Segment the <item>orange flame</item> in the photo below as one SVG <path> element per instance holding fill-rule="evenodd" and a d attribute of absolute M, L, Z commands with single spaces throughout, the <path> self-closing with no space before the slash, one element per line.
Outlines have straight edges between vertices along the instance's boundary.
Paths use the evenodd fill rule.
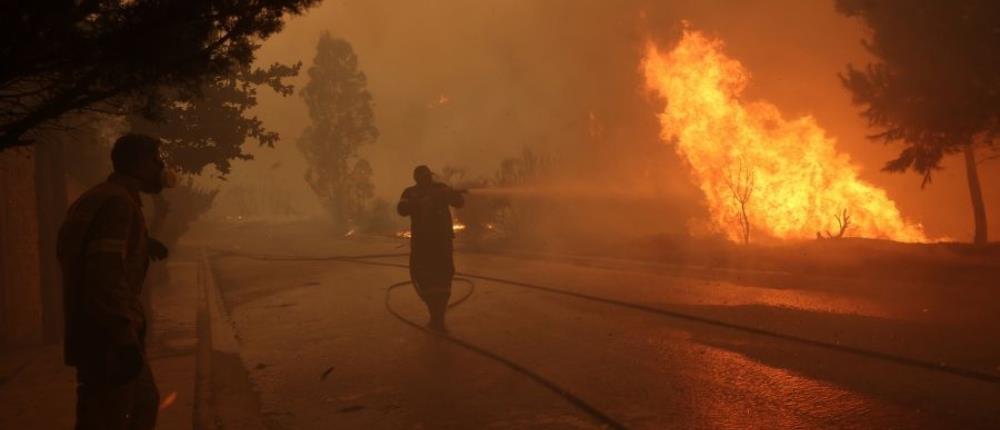
<path fill-rule="evenodd" d="M 643 64 L 647 86 L 668 102 L 660 117 L 662 140 L 676 144 L 677 153 L 686 161 L 708 204 L 712 229 L 723 233 L 733 241 L 742 239 L 740 197 L 747 197 L 747 217 L 753 233 L 783 239 L 813 238 L 819 231 L 839 231 L 837 217 L 847 210 L 850 216 L 849 235 L 912 242 L 927 242 L 922 225 L 904 220 L 895 204 L 882 189 L 859 179 L 859 171 L 846 154 L 836 153 L 835 141 L 809 116 L 787 121 L 775 105 L 762 101 L 745 103 L 740 96 L 750 80 L 749 73 L 740 62 L 724 55 L 722 41 L 710 39 L 697 31 L 685 30 L 682 39 L 672 51 L 665 54 L 650 42 Z M 744 196 L 748 185 L 754 190 L 749 196 Z"/>
<path fill-rule="evenodd" d="M 396 233 L 396 237 L 408 239 L 412 238 L 412 233 L 410 229 L 405 229 Z M 453 232 L 459 232 L 463 231 L 467 229 L 466 225 L 460 222 L 453 222 Z"/>

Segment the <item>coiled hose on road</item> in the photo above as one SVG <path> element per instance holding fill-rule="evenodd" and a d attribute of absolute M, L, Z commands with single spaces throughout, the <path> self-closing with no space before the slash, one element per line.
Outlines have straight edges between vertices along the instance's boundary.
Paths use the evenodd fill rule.
<path fill-rule="evenodd" d="M 392 292 L 396 289 L 413 285 L 413 281 L 403 281 L 388 286 L 385 293 L 384 306 L 387 311 L 400 321 L 431 336 L 443 339 L 457 346 L 495 361 L 535 382 L 558 395 L 566 401 L 598 422 L 605 428 L 616 429 L 626 429 L 629 428 L 572 392 L 562 387 L 533 370 L 497 353 L 445 333 L 432 330 L 425 326 L 404 316 L 391 306 Z M 383 254 L 348 256 L 308 257 L 252 255 L 225 251 L 218 254 L 265 261 L 338 261 L 409 269 L 407 265 L 378 262 L 364 261 L 375 258 L 404 257 L 410 254 Z M 468 300 L 474 294 L 476 285 L 473 280 L 457 275 L 452 281 L 468 284 L 469 288 L 465 294 L 448 304 L 448 309 L 453 309 Z"/>
<path fill-rule="evenodd" d="M 457 272 L 458 279 L 474 284 L 474 279 L 601 303 L 742 332 L 884 361 L 905 366 L 944 373 L 977 381 L 1000 385 L 1000 375 L 954 366 L 944 363 L 936 363 L 908 357 L 812 339 L 713 319 L 705 317 L 606 298 L 500 278 Z M 577 397 L 536 373 L 501 356 L 448 335 L 439 335 L 453 343 L 497 361 L 528 377 L 558 394 L 575 406 L 611 428 L 627 428 L 619 423 Z M 219 254 L 227 254 L 250 259 L 269 261 L 339 261 L 359 264 L 409 269 L 409 265 L 369 260 L 377 258 L 404 257 L 409 253 L 380 254 L 349 256 L 310 257 L 246 254 L 223 251 Z M 389 305 L 389 294 L 392 290 L 412 284 L 408 281 L 391 285 L 386 292 L 386 306 L 388 311 L 405 323 L 435 335 L 428 329 L 399 315 Z M 471 294 L 471 289 L 469 294 L 449 306 L 449 308 L 467 300 Z"/>

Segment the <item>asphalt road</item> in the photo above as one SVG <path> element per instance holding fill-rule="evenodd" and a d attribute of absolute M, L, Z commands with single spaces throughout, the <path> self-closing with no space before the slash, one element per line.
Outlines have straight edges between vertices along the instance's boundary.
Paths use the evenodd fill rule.
<path fill-rule="evenodd" d="M 427 316 L 411 287 L 388 288 L 408 278 L 404 257 L 386 257 L 357 261 L 313 259 L 285 260 L 258 257 L 395 254 L 407 251 L 402 242 L 385 239 L 330 240 L 315 232 L 289 231 L 276 227 L 263 231 L 218 233 L 195 244 L 214 248 L 212 265 L 239 342 L 239 352 L 268 427 L 280 429 L 379 428 L 598 428 L 618 425 L 628 428 L 778 429 L 782 428 L 997 428 L 1000 424 L 1000 346 L 996 340 L 998 308 L 989 287 L 959 292 L 937 285 L 891 284 L 768 273 L 716 271 L 615 261 L 457 253 L 458 271 L 477 277 L 454 285 L 453 300 L 472 294 L 449 313 L 448 323 L 453 341 L 413 328 L 389 312 L 421 325 Z"/>

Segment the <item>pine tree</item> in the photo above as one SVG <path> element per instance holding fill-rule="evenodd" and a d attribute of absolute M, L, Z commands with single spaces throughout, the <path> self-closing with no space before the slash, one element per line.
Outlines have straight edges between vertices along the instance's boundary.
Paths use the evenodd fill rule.
<path fill-rule="evenodd" d="M 976 150 L 996 148 L 1000 138 L 1000 74 L 996 71 L 1000 56 L 1000 4 L 993 0 L 958 0 L 950 1 L 928 0 L 837 0 L 837 7 L 842 14 L 859 19 L 870 31 L 864 44 L 877 60 L 861 69 L 852 66 L 840 77 L 852 95 L 855 103 L 864 107 L 863 116 L 879 131 L 874 137 L 887 143 L 898 142 L 904 146 L 898 157 L 886 164 L 885 171 L 903 172 L 911 169 L 922 175 L 925 186 L 946 155 L 962 153 L 964 157 L 975 225 L 974 242 L 981 245 L 988 241 L 985 208 L 978 171 Z"/>

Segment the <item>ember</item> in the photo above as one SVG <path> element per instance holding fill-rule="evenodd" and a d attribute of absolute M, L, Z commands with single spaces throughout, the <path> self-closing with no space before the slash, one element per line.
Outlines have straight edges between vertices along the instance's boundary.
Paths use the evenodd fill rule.
<path fill-rule="evenodd" d="M 409 229 L 405 229 L 396 233 L 396 237 L 403 238 L 407 239 L 412 238 L 412 233 Z M 467 226 L 464 224 L 459 222 L 455 222 L 452 227 L 454 232 L 458 232 L 466 230 Z"/>
<path fill-rule="evenodd" d="M 176 402 L 178 395 L 176 391 L 172 392 L 163 399 L 159 407 L 159 410 L 162 411 L 172 406 Z"/>

